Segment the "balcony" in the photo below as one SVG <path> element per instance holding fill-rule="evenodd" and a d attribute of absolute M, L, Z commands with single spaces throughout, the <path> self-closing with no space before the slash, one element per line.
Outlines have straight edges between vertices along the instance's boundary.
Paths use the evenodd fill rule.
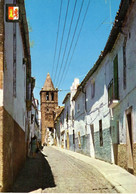
<path fill-rule="evenodd" d="M 117 106 L 117 105 L 119 102 L 119 98 L 118 85 L 115 85 L 113 81 L 113 79 L 112 79 L 108 86 L 108 104 L 109 108 L 113 108 L 112 109 L 116 106 Z"/>

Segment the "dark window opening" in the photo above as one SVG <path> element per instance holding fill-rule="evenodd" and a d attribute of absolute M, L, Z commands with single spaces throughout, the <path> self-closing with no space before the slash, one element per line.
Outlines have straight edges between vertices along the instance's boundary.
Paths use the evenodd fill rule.
<path fill-rule="evenodd" d="M 49 92 L 46 92 L 46 99 L 48 102 L 49 98 Z"/>
<path fill-rule="evenodd" d="M 75 133 L 73 129 L 73 144 L 75 144 Z"/>
<path fill-rule="evenodd" d="M 51 101 L 54 101 L 54 93 L 52 91 L 51 96 Z"/>
<path fill-rule="evenodd" d="M 99 120 L 99 132 L 100 142 L 100 146 L 103 146 L 103 140 L 102 127 L 102 120 Z"/>
<path fill-rule="evenodd" d="M 113 63 L 114 63 L 114 99 L 117 100 L 119 99 L 119 89 L 118 76 L 118 55 L 116 55 L 116 56 Z"/>

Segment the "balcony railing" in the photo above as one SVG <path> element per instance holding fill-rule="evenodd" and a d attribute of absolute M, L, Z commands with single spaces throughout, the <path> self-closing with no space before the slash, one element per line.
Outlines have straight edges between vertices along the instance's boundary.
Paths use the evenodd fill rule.
<path fill-rule="evenodd" d="M 113 79 L 112 79 L 108 86 L 108 104 L 109 108 L 114 108 L 119 102 L 118 91 L 118 87 L 116 92 L 116 88 L 115 90 L 116 86 L 115 88 L 114 85 Z"/>

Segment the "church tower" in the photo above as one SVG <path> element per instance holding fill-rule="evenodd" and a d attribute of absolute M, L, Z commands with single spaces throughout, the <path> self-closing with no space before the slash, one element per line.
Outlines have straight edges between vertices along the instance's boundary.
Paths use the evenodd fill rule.
<path fill-rule="evenodd" d="M 48 143 L 48 134 L 47 130 L 51 133 L 53 133 L 54 127 L 54 113 L 55 109 L 58 105 L 58 90 L 54 88 L 54 86 L 49 73 L 48 73 L 43 87 L 41 91 L 40 92 L 41 110 L 41 120 L 42 134 L 42 138 L 41 142 L 43 146 L 44 143 Z"/>

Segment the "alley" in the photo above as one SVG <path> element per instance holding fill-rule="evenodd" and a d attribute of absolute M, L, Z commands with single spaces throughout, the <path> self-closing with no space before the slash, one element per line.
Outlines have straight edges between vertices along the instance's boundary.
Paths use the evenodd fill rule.
<path fill-rule="evenodd" d="M 57 150 L 52 147 L 45 147 L 42 154 L 40 152 L 37 156 L 37 158 L 33 159 L 32 158 L 28 159 L 24 168 L 21 172 L 14 185 L 12 191 L 15 192 L 29 192 L 37 190 L 41 188 L 42 192 L 49 193 L 74 193 L 72 192 L 79 193 L 83 193 L 87 192 L 92 193 L 115 193 L 117 192 L 104 178 L 101 174 L 90 165 L 87 164 L 83 162 Z"/>

